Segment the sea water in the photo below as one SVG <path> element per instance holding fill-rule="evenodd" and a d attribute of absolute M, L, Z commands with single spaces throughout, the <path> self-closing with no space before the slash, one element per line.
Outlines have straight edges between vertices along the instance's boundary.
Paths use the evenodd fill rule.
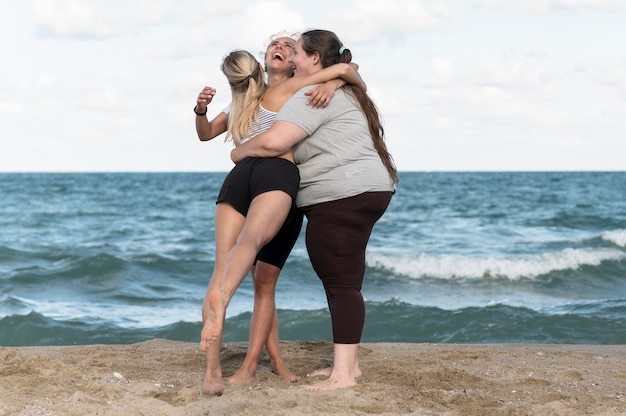
<path fill-rule="evenodd" d="M 363 290 L 367 311 L 363 342 L 625 344 L 626 340 L 626 172 L 493 172 L 485 173 L 443 172 L 400 172 L 401 182 L 388 210 L 375 227 L 367 251 L 367 267 Z M 215 251 L 213 227 L 216 194 L 226 173 L 0 173 L 0 346 L 130 343 L 156 338 L 199 342 L 202 300 L 211 274 Z M 304 247 L 304 229 L 278 281 L 276 296 L 282 340 L 332 340 L 327 305 L 321 283 L 312 269 Z M 253 300 L 252 280 L 247 276 L 229 306 L 224 341 L 247 341 Z"/>

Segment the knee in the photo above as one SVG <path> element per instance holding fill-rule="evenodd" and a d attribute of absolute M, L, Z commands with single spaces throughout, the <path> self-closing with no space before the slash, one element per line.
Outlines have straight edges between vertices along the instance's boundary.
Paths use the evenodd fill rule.
<path fill-rule="evenodd" d="M 261 277 L 256 275 L 253 282 L 254 284 L 254 290 L 255 294 L 260 293 L 270 292 L 270 291 L 274 293 L 277 281 L 276 279 L 269 278 L 265 276 Z"/>
<path fill-rule="evenodd" d="M 241 234 L 237 240 L 236 245 L 240 248 L 246 248 L 253 249 L 258 252 L 262 248 L 265 243 L 261 237 L 256 235 L 251 234 Z"/>
<path fill-rule="evenodd" d="M 348 287 L 327 287 L 326 290 L 327 296 L 330 303 L 353 304 L 359 304 L 363 302 L 363 298 L 361 292 L 360 287 L 356 286 L 352 286 Z"/>
<path fill-rule="evenodd" d="M 280 271 L 278 267 L 259 261 L 255 268 L 255 272 L 253 278 L 254 289 L 255 293 L 260 292 L 274 291 Z"/>

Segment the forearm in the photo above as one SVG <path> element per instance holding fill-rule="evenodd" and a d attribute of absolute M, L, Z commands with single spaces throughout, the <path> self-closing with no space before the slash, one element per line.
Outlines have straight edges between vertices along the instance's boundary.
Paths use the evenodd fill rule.
<path fill-rule="evenodd" d="M 195 119 L 195 123 L 196 131 L 198 136 L 201 141 L 206 141 L 210 140 L 226 131 L 228 115 L 222 112 L 217 116 L 213 120 L 209 121 L 206 115 L 196 115 Z"/>
<path fill-rule="evenodd" d="M 341 73 L 340 78 L 346 83 L 355 85 L 366 92 L 367 87 L 357 70 L 359 65 L 353 64 L 345 64 L 345 67 L 343 67 Z M 340 88 L 343 85 L 339 85 Z"/>
<path fill-rule="evenodd" d="M 285 153 L 289 148 L 285 149 L 285 150 L 270 146 L 271 142 L 271 138 L 262 134 L 242 143 L 231 151 L 231 159 L 236 163 L 247 157 L 276 157 Z"/>
<path fill-rule="evenodd" d="M 283 155 L 289 151 L 294 145 L 309 136 L 304 130 L 295 124 L 285 121 L 280 120 L 275 122 L 269 130 L 241 144 L 231 151 L 231 159 L 236 163 L 246 157 L 275 157 Z"/>
<path fill-rule="evenodd" d="M 206 86 L 202 89 L 197 98 L 195 108 L 194 106 L 196 132 L 201 141 L 208 141 L 226 131 L 228 117 L 226 113 L 222 112 L 217 115 L 213 120 L 209 121 L 207 117 L 208 106 L 212 101 L 216 91 L 214 88 Z"/>
<path fill-rule="evenodd" d="M 212 126 L 205 115 L 201 116 L 197 115 L 195 119 L 195 124 L 196 130 L 198 137 L 201 141 L 207 141 L 212 139 L 218 135 L 214 134 Z"/>

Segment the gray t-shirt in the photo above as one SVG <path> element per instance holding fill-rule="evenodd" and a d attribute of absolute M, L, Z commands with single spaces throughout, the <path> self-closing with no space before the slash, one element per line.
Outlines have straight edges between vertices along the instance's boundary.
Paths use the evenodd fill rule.
<path fill-rule="evenodd" d="M 395 187 L 373 144 L 366 119 L 356 100 L 347 95 L 342 89 L 337 90 L 327 107 L 322 109 L 313 109 L 306 104 L 307 98 L 303 93 L 310 90 L 312 86 L 307 86 L 296 93 L 280 110 L 277 120 L 287 121 L 301 127 L 309 136 L 294 146 L 295 160 L 300 172 L 301 180 L 296 205 L 300 207 L 351 197 L 366 192 L 394 191 Z"/>

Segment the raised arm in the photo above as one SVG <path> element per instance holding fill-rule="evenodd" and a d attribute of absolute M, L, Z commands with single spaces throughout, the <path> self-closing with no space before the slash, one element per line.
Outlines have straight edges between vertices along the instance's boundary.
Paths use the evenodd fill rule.
<path fill-rule="evenodd" d="M 202 91 L 199 93 L 194 110 L 196 114 L 195 121 L 196 131 L 198 136 L 201 141 L 208 141 L 225 132 L 227 128 L 228 116 L 225 112 L 220 112 L 213 120 L 209 121 L 206 115 L 207 111 L 207 106 L 211 103 L 216 91 L 213 87 L 204 87 Z"/>
<path fill-rule="evenodd" d="M 283 88 L 289 92 L 289 95 L 293 95 L 297 91 L 303 87 L 309 85 L 318 84 L 337 79 L 343 80 L 343 82 L 337 80 L 336 84 L 340 87 L 346 83 L 353 84 L 366 91 L 366 85 L 357 71 L 359 65 L 344 63 L 338 63 L 310 74 L 304 75 L 299 75 L 291 78 L 278 85 L 279 88 Z"/>
<path fill-rule="evenodd" d="M 332 97 L 334 91 L 347 83 L 357 85 L 359 88 L 366 89 L 366 86 L 357 71 L 358 65 L 354 64 L 339 63 L 310 74 L 295 76 L 284 81 L 272 88 L 276 93 L 269 96 L 266 93 L 267 100 L 272 100 L 275 108 L 280 108 L 292 95 L 303 87 L 310 85 L 325 83 L 325 87 L 321 88 L 315 98 L 317 103 L 309 105 L 315 108 L 326 106 Z"/>
<path fill-rule="evenodd" d="M 259 135 L 255 136 L 253 140 L 248 140 L 242 143 L 231 151 L 231 158 L 233 162 L 237 163 L 246 157 L 274 157 L 282 155 L 291 149 L 293 145 L 309 136 L 302 128 L 290 122 L 278 120 L 265 132 Z"/>
<path fill-rule="evenodd" d="M 304 94 L 309 97 L 306 104 L 314 108 L 326 107 L 333 96 L 336 90 L 348 83 L 352 83 L 340 78 L 336 78 L 317 85 Z M 361 83 L 355 83 L 353 84 L 366 91 L 367 87 L 358 73 L 359 64 L 353 63 L 348 64 L 354 69 L 361 80 Z"/>

